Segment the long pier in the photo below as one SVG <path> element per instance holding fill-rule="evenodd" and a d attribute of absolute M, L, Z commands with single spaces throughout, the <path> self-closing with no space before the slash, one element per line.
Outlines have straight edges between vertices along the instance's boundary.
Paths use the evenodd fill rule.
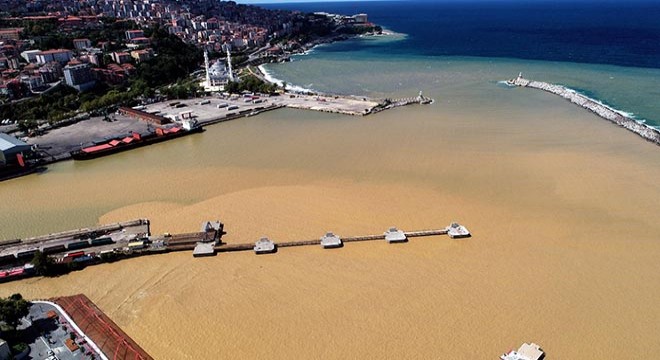
<path fill-rule="evenodd" d="M 559 96 L 577 105 L 590 111 L 598 116 L 624 128 L 657 145 L 660 145 L 660 130 L 656 129 L 631 118 L 612 108 L 562 85 L 552 84 L 523 78 L 522 73 L 514 79 L 508 80 L 506 84 L 537 89 L 545 91 Z"/>
<path fill-rule="evenodd" d="M 210 256 L 226 252 L 253 251 L 259 254 L 276 252 L 278 248 L 302 246 L 321 246 L 326 249 L 342 247 L 344 243 L 385 240 L 389 243 L 407 242 L 409 238 L 446 235 L 452 238 L 461 238 L 470 237 L 469 231 L 458 223 L 453 223 L 444 228 L 404 232 L 393 227 L 383 233 L 371 235 L 340 237 L 330 232 L 316 239 L 276 242 L 263 238 L 256 242 L 231 244 L 223 243 L 224 225 L 218 221 L 212 222 L 204 222 L 199 232 L 176 234 L 165 234 L 153 236 L 149 233 L 149 219 L 139 219 L 131 221 L 57 233 L 21 240 L 3 241 L 0 245 L 0 281 L 10 281 L 36 275 L 36 270 L 30 262 L 39 251 L 51 258 L 64 272 L 82 268 L 104 262 L 177 251 L 192 251 L 194 256 Z"/>
<path fill-rule="evenodd" d="M 220 244 L 215 247 L 215 251 L 220 252 L 253 251 L 255 243 L 243 243 L 239 244 Z M 305 240 L 281 242 L 275 242 L 274 245 L 278 248 L 305 246 L 317 246 L 321 244 L 321 239 L 313 239 L 311 240 Z M 404 232 L 406 238 L 421 237 L 442 235 L 446 235 L 448 232 L 447 228 L 442 229 L 422 230 L 416 231 Z M 381 240 L 385 240 L 385 234 L 378 234 L 376 235 L 355 236 L 349 237 L 342 237 L 341 240 L 343 243 Z M 195 246 L 191 246 L 186 250 L 192 250 Z"/>

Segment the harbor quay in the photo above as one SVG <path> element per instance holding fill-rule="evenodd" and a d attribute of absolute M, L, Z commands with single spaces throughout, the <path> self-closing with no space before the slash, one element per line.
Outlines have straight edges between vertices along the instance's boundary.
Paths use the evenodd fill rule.
<path fill-rule="evenodd" d="M 264 112 L 285 108 L 333 113 L 354 116 L 365 116 L 398 107 L 417 104 L 431 104 L 433 99 L 421 95 L 399 99 L 371 99 L 363 97 L 326 94 L 306 94 L 287 92 L 279 94 L 264 94 L 246 92 L 239 94 L 217 93 L 203 97 L 159 102 L 127 108 L 121 107 L 115 112 L 104 117 L 95 117 L 69 123 L 65 126 L 47 126 L 40 130 L 37 135 L 23 139 L 26 147 L 33 146 L 33 151 L 38 154 L 37 161 L 28 167 L 44 166 L 55 162 L 73 159 L 85 160 L 187 135 L 201 132 L 204 127 L 219 123 L 258 115 Z"/>
<path fill-rule="evenodd" d="M 125 222 L 74 230 L 25 239 L 7 240 L 0 242 L 0 282 L 16 280 L 30 276 L 45 275 L 35 262 L 37 254 L 45 255 L 64 272 L 81 269 L 87 266 L 141 256 L 178 251 L 192 251 L 194 257 L 213 256 L 219 253 L 246 251 L 252 251 L 258 254 L 274 253 L 281 248 L 301 246 L 319 246 L 325 249 L 341 248 L 345 243 L 384 240 L 390 244 L 405 243 L 411 238 L 446 235 L 454 239 L 470 237 L 470 233 L 464 226 L 454 223 L 444 228 L 410 231 L 405 231 L 392 227 L 379 234 L 345 237 L 329 232 L 315 239 L 276 242 L 264 237 L 255 242 L 227 244 L 223 242 L 224 224 L 219 221 L 204 221 L 199 232 L 152 235 L 149 228 L 151 222 L 147 219 L 139 219 Z"/>

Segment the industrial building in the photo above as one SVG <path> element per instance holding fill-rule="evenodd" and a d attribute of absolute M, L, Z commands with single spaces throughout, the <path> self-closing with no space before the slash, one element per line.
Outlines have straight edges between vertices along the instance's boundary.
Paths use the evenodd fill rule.
<path fill-rule="evenodd" d="M 120 114 L 146 122 L 151 123 L 157 125 L 162 125 L 166 124 L 170 122 L 167 118 L 157 115 L 149 113 L 136 109 L 125 107 L 119 107 L 118 111 Z"/>
<path fill-rule="evenodd" d="M 0 168 L 9 165 L 17 165 L 24 166 L 23 156 L 26 152 L 31 151 L 31 145 L 28 144 L 14 137 L 0 132 Z"/>

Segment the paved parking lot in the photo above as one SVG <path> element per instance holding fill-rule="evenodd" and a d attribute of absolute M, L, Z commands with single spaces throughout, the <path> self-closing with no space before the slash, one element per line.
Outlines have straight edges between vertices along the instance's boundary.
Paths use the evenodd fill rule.
<path fill-rule="evenodd" d="M 258 103 L 254 103 L 254 99 L 235 96 L 233 97 L 222 97 L 217 95 L 207 97 L 183 100 L 175 100 L 150 104 L 145 107 L 142 111 L 150 112 L 164 117 L 173 116 L 180 118 L 182 114 L 191 112 L 198 122 L 202 123 L 242 112 L 247 112 L 272 105 L 272 98 L 261 98 L 257 99 Z"/>

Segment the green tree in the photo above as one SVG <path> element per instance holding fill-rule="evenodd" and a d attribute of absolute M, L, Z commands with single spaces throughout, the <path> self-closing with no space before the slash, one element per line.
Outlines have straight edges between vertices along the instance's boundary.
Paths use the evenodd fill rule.
<path fill-rule="evenodd" d="M 29 308 L 31 303 L 27 301 L 23 298 L 21 294 L 14 294 L 4 299 L 0 298 L 0 321 L 4 322 L 8 326 L 13 329 L 15 329 L 21 319 L 29 314 Z"/>
<path fill-rule="evenodd" d="M 53 272 L 54 268 L 54 263 L 52 259 L 47 255 L 40 251 L 36 251 L 31 262 L 35 270 L 38 275 L 45 276 L 49 275 Z"/>

